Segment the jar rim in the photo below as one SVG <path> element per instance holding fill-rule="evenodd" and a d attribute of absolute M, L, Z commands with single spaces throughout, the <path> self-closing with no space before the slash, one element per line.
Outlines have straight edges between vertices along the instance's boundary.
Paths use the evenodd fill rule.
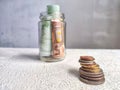
<path fill-rule="evenodd" d="M 49 17 L 58 16 L 63 18 L 64 20 L 65 18 L 64 13 L 58 12 L 60 13 L 49 14 L 46 12 L 41 12 L 39 18 L 42 19 L 44 17 Z"/>

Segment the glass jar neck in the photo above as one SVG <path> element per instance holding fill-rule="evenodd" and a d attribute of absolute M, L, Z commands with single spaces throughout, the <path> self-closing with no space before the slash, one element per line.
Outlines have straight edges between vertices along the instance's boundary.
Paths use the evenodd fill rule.
<path fill-rule="evenodd" d="M 41 13 L 40 14 L 40 19 L 42 20 L 46 20 L 59 19 L 63 21 L 64 21 L 65 18 L 63 13 L 58 12 L 50 14 L 49 14 L 45 12 Z"/>

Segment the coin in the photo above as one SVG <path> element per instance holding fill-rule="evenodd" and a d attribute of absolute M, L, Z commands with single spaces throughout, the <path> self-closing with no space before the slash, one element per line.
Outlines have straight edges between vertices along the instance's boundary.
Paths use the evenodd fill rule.
<path fill-rule="evenodd" d="M 80 60 L 84 60 L 91 61 L 95 60 L 95 58 L 91 56 L 80 56 Z"/>
<path fill-rule="evenodd" d="M 80 77 L 80 80 L 85 83 L 87 84 L 94 85 L 99 85 L 104 83 L 105 82 L 105 78 L 102 79 L 97 81 L 84 79 L 83 77 Z"/>

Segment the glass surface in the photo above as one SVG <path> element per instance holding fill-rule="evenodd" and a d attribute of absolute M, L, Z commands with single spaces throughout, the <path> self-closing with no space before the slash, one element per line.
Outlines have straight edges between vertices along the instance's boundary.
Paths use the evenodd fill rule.
<path fill-rule="evenodd" d="M 44 61 L 59 61 L 64 59 L 65 57 L 65 53 L 66 55 L 65 51 L 66 43 L 66 22 L 64 20 L 64 14 L 60 13 L 58 13 L 55 15 L 48 15 L 48 14 L 44 12 L 40 14 L 40 18 L 41 20 L 38 25 L 39 31 L 39 45 L 40 55 L 40 59 Z M 58 35 L 58 41 L 61 33 L 62 37 L 62 41 L 64 42 L 55 42 L 57 41 L 56 39 L 57 37 L 55 36 L 53 37 L 54 34 Z M 60 22 L 61 26 L 60 28 L 59 26 L 58 30 L 56 25 L 55 28 L 53 28 L 54 21 L 55 21 L 55 25 L 59 24 Z M 61 55 L 63 54 L 63 56 L 59 56 Z M 52 29 L 56 29 L 57 30 L 54 30 Z M 61 29 L 62 33 L 60 31 Z M 55 41 L 52 40 L 55 39 Z M 56 50 L 55 48 L 58 48 Z M 55 32 L 52 31 L 57 31 Z M 55 47 L 54 49 L 54 47 L 55 45 Z M 59 46 L 57 47 L 56 46 Z"/>

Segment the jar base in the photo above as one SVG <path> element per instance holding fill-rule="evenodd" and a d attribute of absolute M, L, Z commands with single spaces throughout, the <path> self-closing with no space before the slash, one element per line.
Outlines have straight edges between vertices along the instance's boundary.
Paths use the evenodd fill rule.
<path fill-rule="evenodd" d="M 56 62 L 64 60 L 65 57 L 61 58 L 54 58 L 50 56 L 48 57 L 40 57 L 41 62 L 42 61 L 49 62 Z"/>

